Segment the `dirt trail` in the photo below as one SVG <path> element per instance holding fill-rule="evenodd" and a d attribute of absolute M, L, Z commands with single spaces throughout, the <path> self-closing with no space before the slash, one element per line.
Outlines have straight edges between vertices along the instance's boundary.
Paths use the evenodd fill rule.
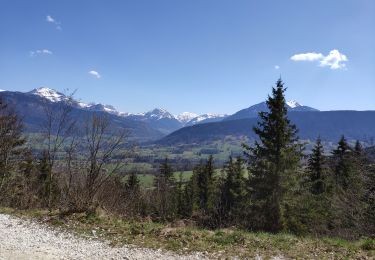
<path fill-rule="evenodd" d="M 107 243 L 93 239 L 93 240 L 78 237 L 72 234 L 53 229 L 43 224 L 28 220 L 21 219 L 16 217 L 4 214 L 0 214 L 0 260 L 5 259 L 76 259 L 203 259 L 203 255 L 198 253 L 185 256 L 181 256 L 171 252 L 126 246 L 122 247 L 112 247 Z"/>

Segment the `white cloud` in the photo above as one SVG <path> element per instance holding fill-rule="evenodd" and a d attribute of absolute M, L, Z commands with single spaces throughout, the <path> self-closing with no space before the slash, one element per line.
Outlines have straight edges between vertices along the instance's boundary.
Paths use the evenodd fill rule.
<path fill-rule="evenodd" d="M 346 56 L 338 51 L 339 50 L 333 49 L 335 50 L 331 50 L 329 54 L 323 58 L 320 62 L 320 66 L 325 67 L 327 66 L 331 68 L 332 69 L 342 69 L 346 68 L 346 66 L 345 62 L 349 61 L 348 60 Z"/>
<path fill-rule="evenodd" d="M 50 23 L 54 23 L 52 24 L 56 25 L 56 29 L 58 30 L 62 30 L 61 23 L 61 22 L 56 21 L 52 16 L 48 15 L 46 17 L 46 21 Z"/>
<path fill-rule="evenodd" d="M 53 54 L 52 51 L 51 51 L 47 49 L 42 49 L 40 50 L 30 51 L 30 56 L 33 57 L 39 56 L 42 55 L 51 55 Z"/>
<path fill-rule="evenodd" d="M 279 65 L 275 65 L 274 67 L 276 70 L 280 69 L 280 66 Z"/>
<path fill-rule="evenodd" d="M 89 74 L 97 78 L 97 79 L 101 78 L 101 75 L 96 71 L 92 70 L 88 72 Z"/>
<path fill-rule="evenodd" d="M 334 49 L 335 50 L 331 50 L 329 54 L 325 56 L 323 54 L 319 53 L 305 53 L 297 54 L 293 55 L 290 59 L 294 61 L 319 61 L 319 66 L 324 67 L 328 67 L 333 70 L 338 69 L 345 69 L 346 67 L 346 63 L 348 60 L 347 56 L 339 52 L 338 50 Z"/>
<path fill-rule="evenodd" d="M 320 53 L 304 53 L 300 54 L 292 55 L 291 60 L 296 61 L 313 61 L 322 59 L 324 56 Z"/>
<path fill-rule="evenodd" d="M 55 23 L 55 19 L 53 18 L 49 15 L 46 16 L 46 21 L 51 23 Z"/>

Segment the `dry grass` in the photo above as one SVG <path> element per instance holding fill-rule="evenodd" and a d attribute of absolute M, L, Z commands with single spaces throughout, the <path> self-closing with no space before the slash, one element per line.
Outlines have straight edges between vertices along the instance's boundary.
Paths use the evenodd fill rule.
<path fill-rule="evenodd" d="M 39 210 L 27 211 L 20 211 L 2 207 L 1 212 L 34 219 L 61 228 L 73 231 L 82 236 L 108 240 L 115 246 L 130 244 L 143 247 L 158 248 L 184 253 L 195 251 L 205 252 L 213 258 L 223 258 L 236 256 L 243 258 L 250 258 L 259 255 L 266 259 L 275 256 L 282 256 L 295 259 L 375 259 L 375 241 L 371 239 L 365 239 L 357 241 L 349 241 L 331 238 L 298 237 L 290 234 L 283 234 L 253 233 L 235 229 L 207 230 L 185 225 L 181 222 L 169 225 L 147 221 L 128 221 L 100 212 L 96 215 L 74 214 L 67 216 L 62 216 L 56 212 L 51 212 Z"/>

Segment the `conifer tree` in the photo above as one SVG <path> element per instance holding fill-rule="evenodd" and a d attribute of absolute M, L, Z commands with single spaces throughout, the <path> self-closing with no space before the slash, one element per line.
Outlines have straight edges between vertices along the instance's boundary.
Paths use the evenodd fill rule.
<path fill-rule="evenodd" d="M 259 119 L 258 126 L 253 129 L 256 134 L 259 138 L 255 143 L 254 147 L 245 146 L 245 152 L 249 157 L 249 169 L 250 175 L 248 189 L 249 187 L 250 200 L 252 204 L 250 228 L 274 232 L 282 230 L 284 226 L 282 205 L 286 192 L 294 177 L 295 170 L 298 167 L 301 155 L 300 151 L 301 147 L 297 143 L 298 140 L 296 127 L 290 121 L 287 116 L 287 108 L 284 96 L 285 89 L 283 83 L 280 78 L 272 90 L 272 96 L 269 96 L 266 102 L 269 111 L 259 113 Z"/>
<path fill-rule="evenodd" d="M 173 169 L 168 160 L 168 158 L 165 158 L 163 162 L 161 163 L 159 168 L 159 172 L 156 179 L 156 181 L 157 183 L 159 178 L 159 180 L 161 179 L 166 181 L 167 182 L 173 182 Z"/>
<path fill-rule="evenodd" d="M 50 179 L 48 178 L 51 167 L 48 158 L 47 151 L 44 150 L 38 163 L 38 167 L 37 167 L 39 172 L 38 177 L 38 181 L 39 187 L 38 192 L 39 198 L 43 200 L 44 206 L 48 206 L 48 192 L 50 185 L 51 187 Z"/>
<path fill-rule="evenodd" d="M 351 235 L 356 236 L 367 231 L 363 224 L 364 224 L 366 208 L 365 196 L 366 192 L 365 187 L 364 175 L 362 171 L 364 171 L 364 166 L 359 154 L 349 146 L 344 136 L 343 135 L 338 143 L 338 147 L 332 152 L 333 167 L 335 184 L 335 189 L 331 200 L 332 210 L 332 225 L 334 232 L 341 234 L 350 231 Z"/>
<path fill-rule="evenodd" d="M 325 189 L 324 178 L 324 172 L 325 158 L 323 154 L 324 153 L 324 149 L 320 138 L 318 138 L 308 161 L 309 180 L 311 183 L 311 192 L 316 195 L 319 194 L 323 193 Z"/>
<path fill-rule="evenodd" d="M 198 201 L 199 209 L 200 209 L 207 212 L 212 207 L 213 185 L 213 178 L 214 170 L 213 159 L 212 154 L 208 159 L 206 163 L 206 164 L 200 166 L 197 170 L 197 179 Z"/>
<path fill-rule="evenodd" d="M 352 166 L 351 149 L 344 136 L 342 136 L 338 143 L 338 147 L 334 150 L 332 151 L 334 163 L 334 176 L 336 187 L 343 188 L 344 190 L 348 188 L 351 176 L 352 170 L 353 164 Z"/>
<path fill-rule="evenodd" d="M 154 185 L 155 196 L 154 198 L 156 201 L 154 206 L 157 206 L 157 211 L 160 217 L 164 220 L 172 218 L 175 214 L 174 209 L 175 204 L 173 191 L 174 185 L 173 170 L 167 158 L 161 164 L 159 168 L 159 173 L 155 176 Z"/>
<path fill-rule="evenodd" d="M 361 154 L 363 152 L 363 148 L 362 145 L 359 140 L 357 140 L 355 145 L 354 150 L 357 154 Z"/>
<path fill-rule="evenodd" d="M 197 177 L 196 167 L 197 168 L 196 166 L 193 171 L 193 174 L 189 181 L 185 184 L 182 190 L 183 196 L 183 216 L 189 217 L 192 215 L 194 210 L 197 209 Z"/>
<path fill-rule="evenodd" d="M 139 180 L 135 171 L 132 171 L 129 176 L 126 182 L 125 186 L 127 193 L 130 193 L 135 195 L 139 193 L 140 187 Z"/>
<path fill-rule="evenodd" d="M 124 201 L 127 208 L 127 210 L 130 215 L 134 215 L 140 213 L 140 209 L 142 206 L 140 184 L 139 180 L 135 171 L 132 171 L 126 181 L 125 186 L 125 201 Z"/>
<path fill-rule="evenodd" d="M 243 165 L 243 160 L 239 157 L 235 162 L 231 156 L 228 162 L 224 168 L 225 175 L 221 189 L 221 203 L 220 201 L 221 208 L 220 213 L 224 219 L 228 219 L 229 223 L 230 222 L 234 221 L 238 223 L 241 217 L 243 209 L 243 205 L 246 193 L 245 186 L 244 172 Z"/>
<path fill-rule="evenodd" d="M 185 195 L 186 189 L 184 183 L 183 177 L 183 173 L 181 172 L 180 172 L 178 180 L 176 184 L 177 202 L 177 214 L 182 217 L 187 217 L 189 214 L 187 208 L 187 199 Z"/>

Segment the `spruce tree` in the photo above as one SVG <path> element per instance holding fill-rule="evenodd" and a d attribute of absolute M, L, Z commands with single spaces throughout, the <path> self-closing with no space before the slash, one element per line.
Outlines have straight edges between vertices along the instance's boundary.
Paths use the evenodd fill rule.
<path fill-rule="evenodd" d="M 38 185 L 38 195 L 41 200 L 43 200 L 43 206 L 47 206 L 48 204 L 48 193 L 49 189 L 52 185 L 49 178 L 48 178 L 51 167 L 48 158 L 47 152 L 48 151 L 44 150 L 41 155 L 40 160 L 39 158 L 37 169 L 38 167 L 38 181 L 37 179 Z"/>
<path fill-rule="evenodd" d="M 357 154 L 361 154 L 363 152 L 363 148 L 362 145 L 359 140 L 357 140 L 355 145 L 354 150 Z"/>
<path fill-rule="evenodd" d="M 323 193 L 325 189 L 324 178 L 324 172 L 325 158 L 323 154 L 324 153 L 324 149 L 320 138 L 318 138 L 310 156 L 308 163 L 309 180 L 311 184 L 311 192 L 316 195 Z"/>
<path fill-rule="evenodd" d="M 284 96 L 285 89 L 283 83 L 280 78 L 272 90 L 272 96 L 269 96 L 266 102 L 269 111 L 265 112 L 260 112 L 258 126 L 252 128 L 260 140 L 255 141 L 254 147 L 245 146 L 246 150 L 245 152 L 249 157 L 249 168 L 250 176 L 248 185 L 252 210 L 250 216 L 250 228 L 274 232 L 282 230 L 284 226 L 283 219 L 284 210 L 282 206 L 285 194 L 292 182 L 296 168 L 298 167 L 301 155 L 300 151 L 301 147 L 297 143 L 298 140 L 296 127 L 290 121 L 287 116 L 287 108 Z"/>
<path fill-rule="evenodd" d="M 135 215 L 140 213 L 142 208 L 141 192 L 140 188 L 140 184 L 139 180 L 135 171 L 132 171 L 126 181 L 125 186 L 125 204 L 127 208 L 127 213 L 130 215 Z"/>
<path fill-rule="evenodd" d="M 189 181 L 184 185 L 183 190 L 183 196 L 184 200 L 183 201 L 183 215 L 187 217 L 190 217 L 193 213 L 194 210 L 197 209 L 197 175 L 196 170 L 196 166 L 193 170 L 193 174 Z"/>
<path fill-rule="evenodd" d="M 358 236 L 366 231 L 364 225 L 367 205 L 366 204 L 365 196 L 366 192 L 365 188 L 364 163 L 356 151 L 351 148 L 343 135 L 338 143 L 338 147 L 332 152 L 333 167 L 335 184 L 334 192 L 331 200 L 332 210 L 332 221 L 331 225 L 335 233 L 348 233 L 352 237 Z"/>
<path fill-rule="evenodd" d="M 198 203 L 199 209 L 200 209 L 206 212 L 212 207 L 213 185 L 213 178 L 214 170 L 213 159 L 212 154 L 208 159 L 206 163 L 197 168 L 197 177 Z"/>
<path fill-rule="evenodd" d="M 125 187 L 126 190 L 129 195 L 135 195 L 139 193 L 140 187 L 139 180 L 135 171 L 132 171 L 129 176 L 126 182 Z"/>
<path fill-rule="evenodd" d="M 243 164 L 243 160 L 239 157 L 235 162 L 231 156 L 228 162 L 224 167 L 225 174 L 221 189 L 221 195 L 220 204 L 221 206 L 220 213 L 224 219 L 225 219 L 229 222 L 236 222 L 238 225 L 241 219 L 246 191 L 245 188 L 245 184 Z"/>
<path fill-rule="evenodd" d="M 173 169 L 169 163 L 168 159 L 166 158 L 160 165 L 158 174 L 155 176 L 154 185 L 154 193 L 155 204 L 156 210 L 159 216 L 164 220 L 173 218 L 175 213 L 175 208 L 174 210 L 175 203 L 173 193 L 174 184 Z"/>
<path fill-rule="evenodd" d="M 185 193 L 186 193 L 186 189 L 183 177 L 183 173 L 181 172 L 180 171 L 178 181 L 176 182 L 177 204 L 177 214 L 181 217 L 185 217 L 189 216 L 189 212 L 187 209 L 187 205 L 188 199 Z"/>
<path fill-rule="evenodd" d="M 332 151 L 334 163 L 334 175 L 335 183 L 337 188 L 343 188 L 344 190 L 348 188 L 353 168 L 351 153 L 352 151 L 344 136 L 342 136 L 338 143 L 338 145 L 336 149 Z"/>

